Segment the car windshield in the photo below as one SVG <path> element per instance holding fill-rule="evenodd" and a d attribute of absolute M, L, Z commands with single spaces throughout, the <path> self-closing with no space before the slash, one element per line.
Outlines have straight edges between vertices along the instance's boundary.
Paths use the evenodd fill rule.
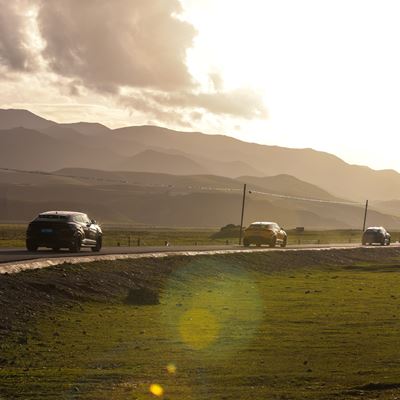
<path fill-rule="evenodd" d="M 263 224 L 258 223 L 254 224 L 251 224 L 250 226 L 251 228 L 266 229 L 273 229 L 277 227 L 277 225 L 275 224 Z"/>
<path fill-rule="evenodd" d="M 43 219 L 47 220 L 60 221 L 64 221 L 68 220 L 68 216 L 64 215 L 52 214 L 42 214 L 38 216 L 38 219 L 44 220 Z"/>

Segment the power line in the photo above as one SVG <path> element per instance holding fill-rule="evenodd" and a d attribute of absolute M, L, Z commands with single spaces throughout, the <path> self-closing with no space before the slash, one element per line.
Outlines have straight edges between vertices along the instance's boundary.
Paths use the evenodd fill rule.
<path fill-rule="evenodd" d="M 53 173 L 51 172 L 22 170 L 10 168 L 0 168 L 0 170 L 13 172 L 62 177 L 77 179 L 91 180 L 99 182 L 112 182 L 121 184 L 121 183 L 133 186 L 156 188 L 165 188 L 207 191 L 210 192 L 242 192 L 242 189 L 237 188 L 202 186 L 186 185 L 188 186 L 180 185 L 156 184 L 157 183 L 148 184 L 135 182 L 131 182 L 109 178 L 105 178 L 85 176 L 70 175 Z M 256 194 L 278 198 L 299 201 L 303 201 L 319 203 L 343 205 L 354 205 L 352 206 L 364 205 L 364 203 L 347 201 L 339 201 L 302 197 L 269 192 L 264 192 L 256 190 L 248 190 L 249 194 Z"/>
<path fill-rule="evenodd" d="M 300 201 L 304 201 L 322 203 L 336 204 L 343 205 L 362 205 L 363 203 L 346 201 L 342 201 L 328 200 L 311 198 L 299 197 L 288 195 L 274 193 L 257 191 L 253 190 L 250 190 L 249 193 L 253 193 L 258 194 L 274 197 L 288 199 Z"/>

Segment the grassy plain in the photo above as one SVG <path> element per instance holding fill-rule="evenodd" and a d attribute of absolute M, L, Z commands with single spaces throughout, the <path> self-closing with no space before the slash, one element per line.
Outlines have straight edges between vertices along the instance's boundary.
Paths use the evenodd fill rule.
<path fill-rule="evenodd" d="M 171 245 L 214 245 L 229 244 L 234 244 L 238 242 L 238 237 L 212 238 L 212 235 L 216 233 L 219 229 L 198 229 L 194 228 L 180 229 L 150 228 L 108 227 L 103 227 L 104 233 L 103 245 L 114 247 L 119 245 L 122 246 L 137 246 L 140 239 L 140 246 L 163 246 L 167 240 Z M 360 243 L 361 239 L 361 231 L 355 230 L 335 230 L 298 232 L 294 230 L 288 230 L 288 244 L 318 244 L 341 243 Z M 21 247 L 25 247 L 25 236 L 26 226 L 22 225 L 0 224 L 0 248 Z M 395 242 L 400 239 L 400 232 L 392 232 L 392 238 Z"/>
<path fill-rule="evenodd" d="M 149 388 L 163 390 L 165 399 L 352 399 L 395 399 L 400 397 L 400 297 L 398 291 L 400 284 L 400 260 L 396 249 L 360 249 L 334 253 L 308 252 L 304 254 L 268 254 L 188 258 L 176 264 L 159 260 L 159 280 L 160 304 L 149 306 L 128 305 L 124 301 L 123 292 L 114 296 L 106 292 L 102 301 L 84 300 L 72 302 L 69 306 L 39 314 L 29 326 L 27 337 L 21 340 L 21 331 L 14 332 L 3 339 L 0 346 L 0 399 L 89 399 L 94 400 L 155 399 Z M 71 266 L 71 273 L 78 274 L 81 288 L 88 284 L 83 274 L 104 274 L 106 270 L 126 276 L 133 267 L 128 260 L 106 265 L 98 263 L 89 267 Z M 132 276 L 138 276 L 151 266 L 142 265 Z M 354 254 L 352 262 L 346 254 Z M 155 277 L 147 282 L 154 285 Z"/>

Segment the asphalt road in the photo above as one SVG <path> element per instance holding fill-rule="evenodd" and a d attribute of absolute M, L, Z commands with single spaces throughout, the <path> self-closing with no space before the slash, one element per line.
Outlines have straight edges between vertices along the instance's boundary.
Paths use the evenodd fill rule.
<path fill-rule="evenodd" d="M 227 250 L 243 250 L 252 251 L 252 249 L 260 249 L 255 247 L 247 248 L 237 246 L 213 246 L 178 246 L 142 247 L 105 247 L 99 253 L 92 252 L 90 248 L 84 248 L 78 253 L 72 253 L 65 251 L 54 252 L 46 249 L 35 252 L 29 252 L 22 248 L 4 248 L 0 249 L 0 263 L 6 263 L 22 261 L 55 258 L 78 257 L 84 257 L 100 255 L 127 254 L 165 253 L 168 252 L 206 251 Z M 333 248 L 353 248 L 362 246 L 354 243 L 350 244 L 313 245 L 308 244 L 302 245 L 290 245 L 283 249 L 279 247 L 275 248 L 261 247 L 266 250 L 271 251 L 290 249 L 310 249 Z"/>

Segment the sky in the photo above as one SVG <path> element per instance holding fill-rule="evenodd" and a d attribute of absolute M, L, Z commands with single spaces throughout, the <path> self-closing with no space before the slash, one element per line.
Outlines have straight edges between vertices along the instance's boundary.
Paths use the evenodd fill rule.
<path fill-rule="evenodd" d="M 25 108 L 58 122 L 93 121 L 112 127 L 153 124 L 180 130 L 227 134 L 246 141 L 297 148 L 311 148 L 336 154 L 349 163 L 367 165 L 377 169 L 391 168 L 400 171 L 399 143 L 400 129 L 400 47 L 400 3 L 396 0 L 87 0 L 0 0 L 0 108 Z"/>

